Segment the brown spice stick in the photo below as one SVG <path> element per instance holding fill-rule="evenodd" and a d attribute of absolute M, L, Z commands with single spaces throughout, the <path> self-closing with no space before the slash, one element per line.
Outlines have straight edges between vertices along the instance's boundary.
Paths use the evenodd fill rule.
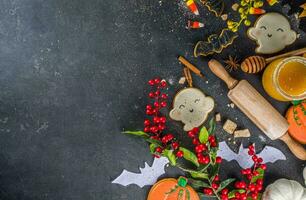
<path fill-rule="evenodd" d="M 185 76 L 188 83 L 189 87 L 193 87 L 193 83 L 191 74 L 189 68 L 185 67 L 184 68 L 183 72 L 184 70 L 184 76 Z"/>
<path fill-rule="evenodd" d="M 197 75 L 203 78 L 204 76 L 198 68 L 197 68 L 183 57 L 181 56 L 179 56 L 178 59 L 180 62 L 192 71 Z"/>

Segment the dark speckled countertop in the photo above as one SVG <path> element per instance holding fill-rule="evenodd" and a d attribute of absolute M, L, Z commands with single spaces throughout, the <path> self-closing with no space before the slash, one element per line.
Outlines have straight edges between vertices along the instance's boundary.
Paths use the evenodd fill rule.
<path fill-rule="evenodd" d="M 159 76 L 170 82 L 169 92 L 171 97 L 182 87 L 177 83 L 182 74 L 182 67 L 177 60 L 177 55 L 183 55 L 202 70 L 207 79 L 202 80 L 194 75 L 194 85 L 201 89 L 214 98 L 217 105 L 215 112 L 220 112 L 224 119 L 229 118 L 236 122 L 240 128 L 249 128 L 252 134 L 249 139 L 229 141 L 229 136 L 218 127 L 217 135 L 220 140 L 226 140 L 233 150 L 237 150 L 242 141 L 245 146 L 254 141 L 259 150 L 268 145 L 278 148 L 286 155 L 287 160 L 269 164 L 265 184 L 266 185 L 281 177 L 297 180 L 303 184 L 302 171 L 306 163 L 295 159 L 281 140 L 271 141 L 248 119 L 236 108 L 228 107 L 227 89 L 224 83 L 213 75 L 207 67 L 208 58 L 194 58 L 192 54 L 194 44 L 199 40 L 205 39 L 209 34 L 221 31 L 224 21 L 216 18 L 203 7 L 200 7 L 201 19 L 206 23 L 206 27 L 196 31 L 185 30 L 185 20 L 195 18 L 187 12 L 182 1 L 150 0 L 119 0 L 113 1 L 97 0 L 0 0 L 0 198 L 10 200 L 59 200 L 108 200 L 113 199 L 144 200 L 150 187 L 140 188 L 134 185 L 126 187 L 110 183 L 125 168 L 135 172 L 146 161 L 151 165 L 152 159 L 147 146 L 143 141 L 121 134 L 123 129 L 142 129 L 148 87 L 144 83 L 152 77 Z M 236 55 L 240 59 L 254 54 L 255 43 L 248 39 L 244 27 L 239 34 L 239 38 L 219 55 L 211 56 L 218 59 L 224 59 L 231 55 Z M 238 71 L 231 74 L 238 79 L 246 79 L 268 99 L 283 115 L 290 104 L 275 101 L 264 92 L 261 83 L 261 75 L 249 75 Z M 235 162 L 223 162 L 221 177 L 237 175 L 239 167 Z M 292 14 L 292 27 L 301 34 L 298 40 L 285 50 L 291 50 L 306 46 L 305 34 L 297 30 L 297 23 Z M 172 121 L 167 127 L 179 137 L 184 139 L 181 125 Z M 176 177 L 180 172 L 168 167 L 164 177 Z M 286 13 L 288 8 L 279 5 L 266 10 Z M 225 12 L 231 12 L 231 2 L 227 2 Z"/>

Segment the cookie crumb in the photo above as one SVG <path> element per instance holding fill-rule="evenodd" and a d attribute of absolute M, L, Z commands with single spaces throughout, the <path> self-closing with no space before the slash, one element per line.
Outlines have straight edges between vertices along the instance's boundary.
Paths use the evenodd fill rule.
<path fill-rule="evenodd" d="M 185 77 L 181 77 L 179 81 L 179 84 L 183 85 L 184 83 L 185 85 L 186 79 Z"/>
<path fill-rule="evenodd" d="M 236 3 L 232 5 L 232 10 L 237 11 L 239 6 L 239 5 L 240 4 Z"/>
<path fill-rule="evenodd" d="M 235 106 L 234 102 L 233 104 L 232 102 L 230 105 L 231 108 L 234 108 Z"/>
<path fill-rule="evenodd" d="M 222 14 L 224 15 L 221 15 L 222 20 L 225 21 L 228 19 L 228 15 L 226 14 Z"/>
<path fill-rule="evenodd" d="M 218 112 L 215 116 L 216 121 L 219 122 L 221 121 L 221 114 L 219 113 Z"/>

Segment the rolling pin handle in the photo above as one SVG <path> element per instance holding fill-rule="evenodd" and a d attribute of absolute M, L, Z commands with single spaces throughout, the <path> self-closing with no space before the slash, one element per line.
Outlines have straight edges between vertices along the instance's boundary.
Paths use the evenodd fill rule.
<path fill-rule="evenodd" d="M 226 83 L 229 89 L 233 89 L 238 83 L 238 80 L 235 79 L 231 77 L 222 65 L 221 63 L 216 60 L 213 59 L 209 61 L 208 64 L 209 67 L 212 72 Z"/>
<path fill-rule="evenodd" d="M 286 143 L 290 150 L 295 156 L 301 160 L 306 160 L 306 151 L 302 145 L 297 142 L 293 139 L 291 137 L 288 133 L 288 132 L 286 133 L 281 137 L 279 139 Z"/>

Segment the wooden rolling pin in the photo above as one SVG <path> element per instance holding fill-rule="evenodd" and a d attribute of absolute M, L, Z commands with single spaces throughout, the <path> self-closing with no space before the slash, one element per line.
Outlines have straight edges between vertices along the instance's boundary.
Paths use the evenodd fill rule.
<path fill-rule="evenodd" d="M 285 142 L 293 154 L 298 158 L 302 160 L 306 160 L 306 151 L 303 146 L 291 138 L 287 131 L 289 126 L 286 119 L 250 84 L 245 80 L 238 81 L 230 76 L 224 68 L 219 62 L 215 60 L 211 60 L 208 64 L 212 72 L 221 79 L 225 82 L 230 90 L 228 94 L 229 99 L 259 127 L 271 140 L 280 139 Z"/>
<path fill-rule="evenodd" d="M 247 58 L 241 63 L 241 70 L 247 73 L 256 73 L 260 71 L 264 68 L 265 68 L 267 64 L 277 59 L 290 56 L 302 55 L 302 54 L 306 53 L 306 47 L 304 48 L 292 51 L 266 59 L 260 56 L 251 56 Z"/>

